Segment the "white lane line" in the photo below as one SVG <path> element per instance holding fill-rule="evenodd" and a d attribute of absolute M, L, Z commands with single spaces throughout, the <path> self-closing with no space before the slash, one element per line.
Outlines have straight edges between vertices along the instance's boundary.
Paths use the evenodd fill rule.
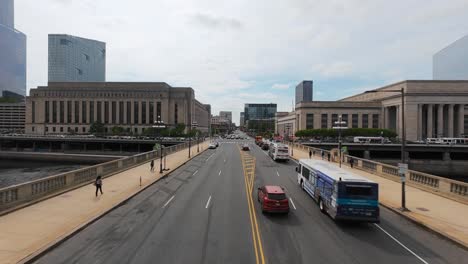
<path fill-rule="evenodd" d="M 163 209 L 164 208 L 173 200 L 175 196 L 174 195 L 163 205 Z"/>
<path fill-rule="evenodd" d="M 296 209 L 295 204 L 294 203 L 292 199 L 293 198 L 289 198 L 290 201 L 294 209 L 295 211 Z"/>
<path fill-rule="evenodd" d="M 224 164 L 226 161 L 226 159 L 224 159 Z"/>
<path fill-rule="evenodd" d="M 219 175 L 221 175 L 221 169 L 218 174 Z"/>
<path fill-rule="evenodd" d="M 191 175 L 193 176 L 198 173 L 198 170 L 197 170 Z"/>
<path fill-rule="evenodd" d="M 210 195 L 205 207 L 207 209 L 210 203 L 211 199 L 211 195 Z"/>
<path fill-rule="evenodd" d="M 279 171 L 276 171 L 278 178 L 280 176 L 278 172 Z"/>
<path fill-rule="evenodd" d="M 426 261 L 411 250 L 402 243 L 399 241 L 389 233 L 377 224 L 374 223 L 374 225 L 391 238 L 401 246 L 416 257 L 422 262 L 426 264 L 428 264 L 428 262 Z"/>
<path fill-rule="evenodd" d="M 210 155 L 206 160 L 207 162 L 214 154 L 214 153 Z"/>

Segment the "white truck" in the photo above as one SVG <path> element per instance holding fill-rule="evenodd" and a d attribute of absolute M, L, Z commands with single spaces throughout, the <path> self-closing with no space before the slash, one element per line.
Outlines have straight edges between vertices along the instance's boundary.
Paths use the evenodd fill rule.
<path fill-rule="evenodd" d="M 287 145 L 280 143 L 274 142 L 270 143 L 268 154 L 274 161 L 281 160 L 288 161 L 289 159 L 289 149 Z"/>

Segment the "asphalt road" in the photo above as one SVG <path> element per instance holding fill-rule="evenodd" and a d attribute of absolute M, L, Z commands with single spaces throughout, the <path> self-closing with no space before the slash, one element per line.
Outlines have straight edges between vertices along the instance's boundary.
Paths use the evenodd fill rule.
<path fill-rule="evenodd" d="M 275 163 L 250 140 L 251 153 L 256 159 L 254 184 L 253 209 L 249 209 L 243 169 L 236 140 L 230 140 L 215 150 L 208 150 L 172 173 L 167 179 L 161 180 L 42 257 L 36 263 L 255 263 L 261 254 L 267 263 L 466 263 L 468 252 L 449 242 L 417 226 L 388 210 L 381 208 L 381 221 L 380 225 L 368 224 L 341 224 L 322 214 L 314 202 L 296 183 L 295 162 Z M 262 214 L 256 198 L 256 188 L 264 184 L 282 185 L 293 203 L 289 216 Z M 254 221 L 257 223 L 261 244 L 253 242 Z"/>

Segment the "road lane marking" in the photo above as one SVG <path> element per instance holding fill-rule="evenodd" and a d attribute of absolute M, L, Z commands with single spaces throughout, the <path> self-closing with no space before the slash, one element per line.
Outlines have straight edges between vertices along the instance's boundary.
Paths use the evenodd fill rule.
<path fill-rule="evenodd" d="M 278 178 L 280 176 L 278 171 L 276 171 Z"/>
<path fill-rule="evenodd" d="M 289 198 L 290 201 L 294 209 L 295 211 L 296 209 L 295 204 L 294 203 L 292 199 L 293 198 Z"/>
<path fill-rule="evenodd" d="M 214 153 L 210 155 L 206 160 L 207 162 L 214 154 Z"/>
<path fill-rule="evenodd" d="M 197 170 L 191 175 L 193 176 L 198 173 L 198 170 Z"/>
<path fill-rule="evenodd" d="M 163 205 L 163 209 L 164 208 L 173 200 L 175 196 L 174 195 Z"/>
<path fill-rule="evenodd" d="M 426 264 L 428 264 L 428 262 L 426 261 L 411 250 L 398 240 L 385 230 L 380 226 L 379 225 L 374 223 L 374 225 L 391 238 L 401 246 L 416 257 L 422 262 Z"/>
<path fill-rule="evenodd" d="M 219 175 L 221 175 L 221 169 L 218 174 Z"/>
<path fill-rule="evenodd" d="M 210 203 L 211 199 L 211 195 L 210 195 L 205 207 L 207 209 Z"/>

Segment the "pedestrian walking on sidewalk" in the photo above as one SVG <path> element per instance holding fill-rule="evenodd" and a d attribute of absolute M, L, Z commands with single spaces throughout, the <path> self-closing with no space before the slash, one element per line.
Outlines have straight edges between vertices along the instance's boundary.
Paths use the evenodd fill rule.
<path fill-rule="evenodd" d="M 309 151 L 309 159 L 311 159 L 312 155 L 312 151 L 310 149 Z"/>
<path fill-rule="evenodd" d="M 331 155 L 332 154 L 328 153 L 328 160 L 330 163 L 331 159 Z"/>
<path fill-rule="evenodd" d="M 151 160 L 150 167 L 150 171 L 153 172 L 154 170 L 154 160 Z"/>
<path fill-rule="evenodd" d="M 97 176 L 97 177 L 94 184 L 96 186 L 96 190 L 95 194 L 97 198 L 98 193 L 98 189 L 100 191 L 101 195 L 103 194 L 102 187 L 102 180 L 101 176 Z"/>
<path fill-rule="evenodd" d="M 324 158 L 324 152 L 325 151 L 321 150 L 321 155 L 322 161 Z"/>
<path fill-rule="evenodd" d="M 351 156 L 349 159 L 350 167 L 353 168 L 354 160 Z"/>

